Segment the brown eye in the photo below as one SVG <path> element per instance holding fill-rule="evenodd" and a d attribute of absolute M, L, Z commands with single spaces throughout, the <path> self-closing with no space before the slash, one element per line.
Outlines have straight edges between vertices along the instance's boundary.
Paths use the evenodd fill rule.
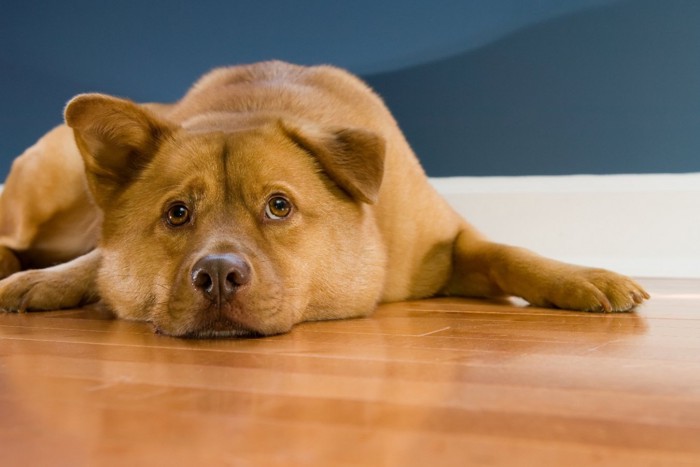
<path fill-rule="evenodd" d="M 177 227 L 182 226 L 186 224 L 190 221 L 190 213 L 188 207 L 182 203 L 178 203 L 171 206 L 166 213 L 165 217 L 167 222 L 170 226 Z"/>
<path fill-rule="evenodd" d="M 266 206 L 265 211 L 266 216 L 270 219 L 276 220 L 285 218 L 289 215 L 292 209 L 291 202 L 285 198 L 281 196 L 275 196 L 270 198 Z"/>

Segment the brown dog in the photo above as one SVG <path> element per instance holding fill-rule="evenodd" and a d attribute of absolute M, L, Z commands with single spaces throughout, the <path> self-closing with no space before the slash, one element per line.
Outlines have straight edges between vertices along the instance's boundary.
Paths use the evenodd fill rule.
<path fill-rule="evenodd" d="M 536 305 L 588 311 L 626 311 L 649 297 L 633 280 L 607 271 L 563 264 L 518 248 L 492 243 L 481 236 L 432 189 L 410 147 L 383 102 L 356 77 L 328 66 L 306 68 L 278 62 L 267 63 L 218 69 L 203 77 L 180 101 L 172 105 L 143 105 L 99 94 L 78 95 L 66 106 L 66 125 L 54 129 L 15 161 L 0 202 L 0 266 L 6 279 L 0 282 L 0 307 L 14 311 L 71 308 L 101 299 L 121 318 L 152 322 L 158 331 L 175 336 L 214 336 L 267 335 L 285 332 L 301 321 L 367 316 L 378 303 L 443 295 L 482 297 L 517 295 Z"/>

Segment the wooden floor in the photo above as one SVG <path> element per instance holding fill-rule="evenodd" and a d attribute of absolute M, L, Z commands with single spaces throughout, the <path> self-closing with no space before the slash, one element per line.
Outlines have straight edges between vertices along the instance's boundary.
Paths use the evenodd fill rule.
<path fill-rule="evenodd" d="M 174 339 L 153 334 L 148 325 L 110 320 L 95 310 L 0 315 L 0 464 L 4 466 L 159 465 L 323 466 L 352 465 L 427 466 L 503 465 L 561 466 L 584 465 L 700 465 L 700 280 L 645 280 L 653 299 L 633 314 L 589 314 L 529 308 L 493 302 L 442 299 L 383 306 L 369 319 L 302 324 L 289 334 L 265 339 L 202 341 Z"/>

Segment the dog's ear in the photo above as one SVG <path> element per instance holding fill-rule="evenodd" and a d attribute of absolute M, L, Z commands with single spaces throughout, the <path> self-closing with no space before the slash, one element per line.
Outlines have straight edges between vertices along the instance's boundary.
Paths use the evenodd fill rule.
<path fill-rule="evenodd" d="M 100 94 L 83 94 L 75 97 L 67 105 L 65 111 L 65 121 L 74 131 L 76 143 L 84 160 L 88 184 L 97 204 L 103 208 L 114 196 L 116 192 L 128 185 L 135 177 L 150 161 L 161 143 L 174 128 L 147 110 L 130 101 Z"/>
<path fill-rule="evenodd" d="M 368 130 L 356 128 L 343 128 L 323 130 L 306 125 L 294 124 L 281 120 L 280 125 L 288 136 L 300 147 L 315 157 L 326 174 L 339 186 L 354 198 L 365 203 L 372 204 L 377 201 L 384 171 L 385 142 L 382 137 Z"/>

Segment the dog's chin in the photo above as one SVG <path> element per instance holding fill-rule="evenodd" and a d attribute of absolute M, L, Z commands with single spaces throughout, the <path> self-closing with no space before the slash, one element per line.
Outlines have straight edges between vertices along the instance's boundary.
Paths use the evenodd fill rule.
<path fill-rule="evenodd" d="M 291 328 L 291 324 L 285 325 L 271 319 L 259 322 L 247 319 L 244 313 L 234 314 L 229 306 L 219 310 L 209 309 L 181 320 L 163 319 L 153 319 L 151 322 L 157 334 L 186 338 L 200 338 L 204 339 L 217 338 L 251 338 L 268 336 L 288 332 Z"/>
<path fill-rule="evenodd" d="M 196 327 L 178 328 L 177 329 L 167 325 L 153 323 L 156 334 L 165 335 L 173 337 L 196 339 L 236 338 L 249 338 L 262 337 L 266 334 L 250 329 L 246 329 L 234 323 L 201 325 Z"/>
<path fill-rule="evenodd" d="M 179 337 L 189 339 L 203 339 L 238 338 L 253 338 L 264 337 L 264 335 L 254 331 L 234 329 L 225 330 L 204 329 L 200 330 L 194 331 L 176 337 Z"/>

